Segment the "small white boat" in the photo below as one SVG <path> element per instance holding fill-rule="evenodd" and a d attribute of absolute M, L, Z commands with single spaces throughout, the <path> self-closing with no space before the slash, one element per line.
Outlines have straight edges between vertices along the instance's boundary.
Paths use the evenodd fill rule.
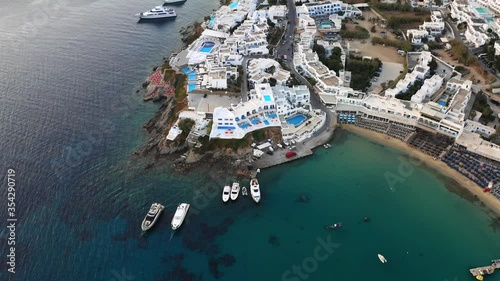
<path fill-rule="evenodd" d="M 387 263 L 387 261 L 383 255 L 379 254 L 378 255 L 379 260 L 383 263 Z"/>
<path fill-rule="evenodd" d="M 246 187 L 242 187 L 242 194 L 243 196 L 247 196 L 248 194 Z"/>
<path fill-rule="evenodd" d="M 261 198 L 260 189 L 259 184 L 256 178 L 252 178 L 250 182 L 250 189 L 253 200 L 258 204 Z"/>
<path fill-rule="evenodd" d="M 153 203 L 148 212 L 141 225 L 141 227 L 142 231 L 146 231 L 150 229 L 155 223 L 160 215 L 164 208 L 164 206 L 158 203 Z"/>
<path fill-rule="evenodd" d="M 229 200 L 231 188 L 230 186 L 224 186 L 223 190 L 222 197 L 223 202 L 227 202 Z"/>
<path fill-rule="evenodd" d="M 231 193 L 230 198 L 231 196 L 231 200 L 233 200 L 233 201 L 237 199 L 238 195 L 239 195 L 240 189 L 239 183 L 235 182 L 234 182 L 232 186 Z"/>
<path fill-rule="evenodd" d="M 172 219 L 171 225 L 173 230 L 175 230 L 179 228 L 182 224 L 185 218 L 190 206 L 191 205 L 186 203 L 182 203 L 180 204 L 179 204 L 173 218 Z"/>

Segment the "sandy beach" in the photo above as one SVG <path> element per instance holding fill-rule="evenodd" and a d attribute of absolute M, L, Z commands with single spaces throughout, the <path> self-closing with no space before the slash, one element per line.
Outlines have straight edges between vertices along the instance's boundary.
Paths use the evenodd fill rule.
<path fill-rule="evenodd" d="M 342 125 L 341 128 L 351 132 L 370 139 L 381 144 L 393 147 L 421 160 L 426 165 L 433 168 L 441 174 L 452 179 L 466 189 L 486 206 L 498 215 L 500 215 L 500 200 L 499 200 L 489 193 L 484 193 L 482 189 L 473 182 L 458 172 L 447 166 L 443 161 L 435 160 L 430 156 L 418 150 L 411 147 L 407 144 L 399 140 L 380 133 L 354 126 L 355 125 Z"/>

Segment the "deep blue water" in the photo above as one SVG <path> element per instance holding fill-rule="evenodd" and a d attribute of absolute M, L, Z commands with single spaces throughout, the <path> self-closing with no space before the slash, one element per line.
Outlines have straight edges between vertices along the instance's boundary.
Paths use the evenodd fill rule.
<path fill-rule="evenodd" d="M 0 280 L 50 281 L 55 280 L 103 280 L 107 281 L 158 280 L 295 280 L 298 275 L 285 273 L 312 256 L 319 239 L 333 239 L 337 246 L 332 253 L 302 280 L 471 280 L 466 268 L 473 265 L 485 265 L 493 258 L 500 258 L 499 234 L 491 229 L 489 216 L 482 209 L 447 191 L 446 184 L 453 184 L 419 166 L 395 192 L 389 189 L 383 175 L 385 171 L 396 171 L 403 154 L 344 132 L 339 132 L 330 150 L 318 149 L 314 157 L 263 172 L 260 177 L 263 199 L 257 207 L 248 197 L 224 206 L 219 193 L 228 171 L 198 169 L 185 177 L 172 173 L 167 165 L 144 170 L 151 159 L 133 157 L 132 153 L 149 140 L 142 127 L 158 108 L 158 104 L 146 103 L 135 93 L 152 69 L 174 50 L 181 48 L 179 29 L 195 20 L 201 20 L 220 4 L 215 0 L 190 0 L 176 8 L 179 15 L 175 21 L 138 24 L 133 15 L 162 3 L 157 1 L 55 1 L 9 2 L 2 0 L 0 14 L 0 169 L 2 181 L 0 212 L 0 264 L 6 263 L 6 172 L 9 167 L 16 171 L 16 275 L 8 274 L 4 265 L 0 271 Z M 152 202 L 160 202 L 167 207 L 157 226 L 145 236 L 140 236 L 140 223 Z M 172 236 L 169 223 L 177 202 L 191 202 L 192 206 L 188 220 L 181 230 Z M 346 228 L 333 232 L 325 232 L 323 225 L 342 221 Z M 383 253 L 389 261 L 386 267 L 378 262 L 376 253 Z M 365 224 L 359 220 L 370 215 L 372 222 Z M 500 273 L 486 280 L 500 280 Z"/>

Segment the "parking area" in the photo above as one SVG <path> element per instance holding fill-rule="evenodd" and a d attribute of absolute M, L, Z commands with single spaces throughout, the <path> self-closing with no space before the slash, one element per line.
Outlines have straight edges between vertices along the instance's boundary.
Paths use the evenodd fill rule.
<path fill-rule="evenodd" d="M 379 86 L 383 83 L 387 84 L 389 80 L 394 80 L 399 76 L 401 71 L 403 71 L 404 67 L 403 64 L 399 63 L 389 62 L 383 62 L 382 69 L 378 77 L 376 75 L 372 80 L 372 84 L 369 90 L 373 90 L 375 87 Z"/>

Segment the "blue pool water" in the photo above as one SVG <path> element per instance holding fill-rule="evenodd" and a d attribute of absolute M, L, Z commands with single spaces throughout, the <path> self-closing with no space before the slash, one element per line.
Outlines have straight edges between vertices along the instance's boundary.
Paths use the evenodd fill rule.
<path fill-rule="evenodd" d="M 277 118 L 277 114 L 273 113 L 271 114 L 269 114 L 268 117 L 271 118 Z"/>
<path fill-rule="evenodd" d="M 306 116 L 301 114 L 298 114 L 292 117 L 287 119 L 286 122 L 289 124 L 296 125 L 294 126 L 299 126 L 302 122 L 306 120 L 307 118 Z"/>
<path fill-rule="evenodd" d="M 200 52 L 208 53 L 212 50 L 215 45 L 215 43 L 211 42 L 204 42 L 202 45 L 201 49 L 200 47 Z"/>
<path fill-rule="evenodd" d="M 270 124 L 268 120 L 265 120 L 263 121 L 265 125 L 269 125 Z"/>
<path fill-rule="evenodd" d="M 317 25 L 319 26 L 317 27 L 322 28 L 333 27 L 333 24 L 328 22 L 323 22 Z"/>
<path fill-rule="evenodd" d="M 192 73 L 188 75 L 188 79 L 191 80 L 196 80 L 196 76 L 197 77 L 195 73 Z"/>
<path fill-rule="evenodd" d="M 255 125 L 259 123 L 261 121 L 258 119 L 254 119 L 250 121 L 252 122 L 251 123 Z"/>
<path fill-rule="evenodd" d="M 229 8 L 234 9 L 232 8 L 236 8 L 239 4 L 238 2 L 236 2 L 232 3 L 230 6 L 229 4 Z"/>
<path fill-rule="evenodd" d="M 216 18 L 211 18 L 210 22 L 208 24 L 209 29 L 210 28 L 214 25 L 215 19 Z"/>
<path fill-rule="evenodd" d="M 483 7 L 479 7 L 475 9 L 477 10 L 477 12 L 481 14 L 487 14 L 487 13 L 486 9 L 482 8 Z"/>
<path fill-rule="evenodd" d="M 189 85 L 188 86 L 188 92 L 190 92 L 196 89 L 196 85 L 191 84 Z"/>
<path fill-rule="evenodd" d="M 220 130 L 233 130 L 236 128 L 233 126 L 218 126 L 217 128 Z"/>
<path fill-rule="evenodd" d="M 247 123 L 243 123 L 243 124 L 238 125 L 243 129 L 245 129 L 249 127 L 251 125 Z"/>
<path fill-rule="evenodd" d="M 263 95 L 264 101 L 268 102 L 272 101 L 271 96 L 268 95 L 264 95 L 264 97 Z"/>

